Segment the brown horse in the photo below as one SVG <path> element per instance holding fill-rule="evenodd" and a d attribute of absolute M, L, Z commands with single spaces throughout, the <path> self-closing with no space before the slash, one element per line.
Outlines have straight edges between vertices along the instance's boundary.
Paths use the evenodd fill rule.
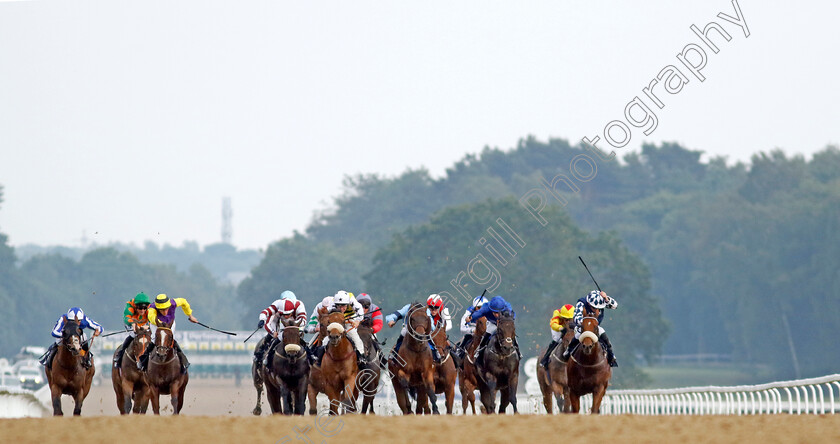
<path fill-rule="evenodd" d="M 431 322 L 424 305 L 414 303 L 408 310 L 405 322 L 407 330 L 401 348 L 397 354 L 392 354 L 389 364 L 389 368 L 398 404 L 403 414 L 412 414 L 408 392 L 409 388 L 414 388 L 417 393 L 418 404 L 424 404 L 426 399 L 431 399 L 431 405 L 434 413 L 439 413 L 434 401 L 435 385 L 434 380 L 435 372 L 434 365 L 429 344 L 431 328 Z M 423 413 L 430 413 L 427 405 Z"/>
<path fill-rule="evenodd" d="M 50 388 L 52 404 L 55 416 L 63 416 L 61 404 L 61 395 L 69 395 L 73 397 L 75 404 L 73 414 L 77 416 L 81 414 L 82 405 L 90 389 L 95 370 L 92 359 L 90 368 L 85 368 L 82 363 L 84 353 L 89 353 L 83 348 L 81 339 L 82 331 L 77 321 L 67 319 L 62 332 L 62 338 L 50 368 L 46 370 L 46 377 Z"/>
<path fill-rule="evenodd" d="M 323 377 L 325 391 L 330 402 L 330 410 L 332 414 L 339 414 L 339 405 L 344 406 L 345 410 L 355 411 L 355 401 L 358 395 L 358 391 L 355 381 L 359 369 L 356 358 L 355 350 L 346 335 L 344 324 L 344 313 L 335 311 L 330 313 L 326 316 L 325 323 L 327 332 L 325 350 L 320 369 Z"/>
<path fill-rule="evenodd" d="M 317 415 L 317 397 L 318 393 L 326 394 L 326 384 L 319 365 L 312 365 L 310 369 L 308 393 L 309 409 L 310 415 Z M 319 328 L 318 334 L 309 344 L 311 351 L 322 344 L 322 339 L 328 336 L 327 327 L 329 311 L 327 307 L 322 307 L 318 310 Z"/>
<path fill-rule="evenodd" d="M 379 363 L 379 357 L 373 344 L 376 339 L 373 332 L 372 321 L 369 317 L 364 319 L 358 327 L 359 335 L 365 347 L 366 353 L 366 364 L 361 368 L 357 378 L 356 384 L 363 397 L 361 411 L 362 415 L 370 411 L 370 414 L 375 414 L 373 401 L 376 394 L 378 392 L 381 374 L 381 369 Z"/>
<path fill-rule="evenodd" d="M 145 351 L 147 347 L 151 342 L 151 333 L 149 325 L 137 328 L 135 336 L 123 354 L 119 369 L 115 364 L 112 368 L 112 382 L 116 396 L 117 406 L 121 414 L 127 414 L 132 412 L 132 400 L 134 413 L 146 413 L 150 398 L 150 390 L 144 373 L 137 368 L 137 360 Z M 116 358 L 118 349 L 114 353 Z"/>
<path fill-rule="evenodd" d="M 160 394 L 170 395 L 170 400 L 173 407 L 173 414 L 179 414 L 183 406 L 186 387 L 189 379 L 188 372 L 181 373 L 178 356 L 174 349 L 175 343 L 173 331 L 167 326 L 159 326 L 155 333 L 155 348 L 151 352 L 146 373 L 146 378 L 149 385 L 152 406 L 154 414 L 158 415 L 160 411 L 159 398 Z"/>
<path fill-rule="evenodd" d="M 543 403 L 548 414 L 553 414 L 552 394 L 554 395 L 559 410 L 563 412 L 568 412 L 570 406 L 564 401 L 568 396 L 568 389 L 566 369 L 566 363 L 560 361 L 560 357 L 566 349 L 574 336 L 574 329 L 567 328 L 566 333 L 562 339 L 560 344 L 554 348 L 548 362 L 548 371 L 541 365 L 537 363 L 537 377 L 543 397 Z M 567 325 L 570 320 L 566 320 Z"/>
<path fill-rule="evenodd" d="M 508 404 L 512 405 L 514 413 L 518 413 L 516 393 L 519 373 L 519 359 L 515 345 L 515 327 L 513 318 L 506 313 L 501 313 L 497 321 L 497 329 L 480 358 L 476 363 L 478 388 L 481 396 L 481 401 L 485 409 L 485 413 L 494 413 L 496 390 L 501 393 L 498 413 L 503 414 Z"/>
<path fill-rule="evenodd" d="M 435 372 L 434 381 L 436 394 L 444 393 L 447 414 L 452 414 L 454 402 L 454 391 L 458 372 L 451 354 L 451 349 L 444 325 L 441 325 L 432 332 L 432 340 L 441 356 L 441 363 L 435 365 Z"/>
<path fill-rule="evenodd" d="M 463 413 L 467 415 L 468 407 L 471 407 L 473 415 L 476 415 L 475 402 L 475 391 L 478 385 L 474 357 L 475 351 L 478 347 L 483 336 L 486 330 L 486 318 L 482 317 L 476 321 L 476 327 L 473 335 L 473 339 L 467 348 L 462 367 L 459 371 L 459 386 L 462 398 L 462 405 Z"/>
<path fill-rule="evenodd" d="M 305 400 L 307 392 L 310 367 L 307 354 L 301 345 L 301 337 L 300 328 L 293 319 L 284 319 L 281 321 L 283 326 L 281 343 L 274 347 L 273 352 L 269 357 L 268 366 L 262 369 L 263 379 L 265 383 L 267 396 L 272 413 L 277 413 L 303 415 L 305 410 Z"/>
<path fill-rule="evenodd" d="M 572 353 L 566 367 L 569 391 L 567 401 L 570 405 L 570 413 L 578 413 L 580 409 L 580 397 L 591 392 L 593 396 L 592 411 L 593 415 L 599 413 L 602 399 L 608 386 L 611 375 L 611 369 L 607 361 L 605 352 L 602 348 L 599 341 L 599 325 L 596 317 L 584 317 L 581 326 L 580 343 Z"/>

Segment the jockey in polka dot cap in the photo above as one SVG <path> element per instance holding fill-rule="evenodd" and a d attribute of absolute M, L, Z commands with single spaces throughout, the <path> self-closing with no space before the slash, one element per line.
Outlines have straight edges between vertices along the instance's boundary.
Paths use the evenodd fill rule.
<path fill-rule="evenodd" d="M 604 309 L 616 309 L 619 303 L 602 291 L 592 291 L 587 295 L 579 299 L 575 306 L 575 312 L 573 320 L 573 324 L 575 327 L 575 337 L 564 352 L 560 359 L 563 362 L 567 362 L 572 353 L 579 343 L 579 339 L 581 332 L 580 326 L 585 316 L 595 316 L 599 324 L 599 342 L 603 345 L 607 355 L 607 359 L 611 367 L 617 367 L 618 363 L 614 355 L 610 341 L 601 325 L 604 318 Z"/>

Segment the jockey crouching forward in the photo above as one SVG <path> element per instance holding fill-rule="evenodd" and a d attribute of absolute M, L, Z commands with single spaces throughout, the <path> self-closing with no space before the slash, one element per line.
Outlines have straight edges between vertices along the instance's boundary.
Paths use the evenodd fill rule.
<path fill-rule="evenodd" d="M 362 306 L 364 310 L 364 315 L 363 320 L 370 320 L 373 334 L 373 339 L 372 343 L 375 350 L 380 357 L 380 367 L 385 367 L 385 360 L 384 355 L 381 351 L 381 346 L 376 336 L 376 334 L 383 328 L 384 322 L 384 317 L 381 308 L 372 303 L 371 297 L 366 293 L 361 293 L 356 299 Z"/>
<path fill-rule="evenodd" d="M 470 316 L 477 310 L 489 301 L 484 296 L 479 296 L 474 298 L 471 306 L 466 309 L 464 314 L 461 319 L 460 324 L 460 330 L 464 335 L 461 342 L 456 349 L 456 353 L 461 360 L 465 357 L 466 351 L 474 338 L 476 323 L 474 320 L 470 321 Z"/>
<path fill-rule="evenodd" d="M 562 341 L 572 321 L 575 312 L 574 308 L 571 304 L 567 304 L 559 309 L 554 310 L 553 315 L 550 321 L 550 326 L 552 339 L 540 363 L 546 369 L 546 371 L 551 354 L 558 344 L 562 343 Z"/>
<path fill-rule="evenodd" d="M 254 355 L 254 362 L 261 363 L 264 361 L 265 351 L 273 345 L 273 341 L 283 329 L 282 320 L 291 318 L 295 319 L 295 324 L 301 327 L 305 326 L 306 320 L 306 311 L 303 302 L 298 300 L 293 292 L 286 290 L 281 293 L 280 298 L 272 303 L 271 305 L 260 312 L 258 324 L 258 328 L 264 328 L 267 333 L 261 343 L 260 347 L 255 350 Z M 309 352 L 308 347 L 304 347 L 308 355 L 311 363 L 312 357 Z M 282 312 L 284 316 L 276 316 Z"/>
<path fill-rule="evenodd" d="M 261 365 L 271 368 L 271 356 L 278 344 L 283 343 L 280 337 L 284 328 L 298 328 L 302 329 L 306 324 L 306 312 L 302 301 L 287 299 L 282 301 L 276 301 L 275 303 L 279 302 L 277 311 L 269 317 L 267 322 L 264 322 L 264 326 L 268 334 L 263 342 L 263 348 L 270 343 L 267 347 L 268 349 L 264 356 L 260 354 Z M 301 334 L 300 343 L 301 347 L 305 350 L 310 363 L 314 362 L 314 358 L 303 338 Z M 283 322 L 292 323 L 287 327 Z M 262 319 L 259 323 L 263 323 Z"/>
<path fill-rule="evenodd" d="M 127 301 L 124 311 L 124 325 L 128 333 L 128 335 L 118 349 L 113 364 L 115 368 L 120 368 L 122 359 L 126 349 L 134 338 L 138 329 L 144 327 L 148 327 L 150 324 L 148 318 L 148 309 L 150 305 L 150 299 L 145 293 L 140 292 L 131 300 Z"/>
<path fill-rule="evenodd" d="M 613 309 L 617 308 L 618 304 L 616 300 L 610 297 L 604 291 L 591 291 L 588 295 L 579 299 L 576 304 L 574 318 L 573 322 L 575 326 L 575 337 L 564 352 L 560 359 L 563 362 L 567 362 L 571 354 L 580 342 L 579 339 L 581 332 L 580 326 L 585 316 L 595 316 L 599 324 L 599 340 L 606 350 L 608 363 L 612 367 L 617 367 L 618 363 L 614 355 L 610 341 L 601 325 L 604 317 L 603 309 Z"/>
<path fill-rule="evenodd" d="M 467 322 L 474 322 L 482 317 L 486 317 L 487 321 L 486 331 L 476 351 L 475 357 L 477 360 L 489 342 L 492 335 L 494 335 L 497 329 L 496 325 L 499 318 L 504 312 L 509 312 L 513 319 L 515 319 L 515 313 L 510 304 L 505 301 L 502 297 L 497 295 L 468 317 Z M 515 349 L 520 360 L 521 358 L 521 353 L 516 337 L 513 338 Z"/>
<path fill-rule="evenodd" d="M 196 323 L 199 321 L 192 315 L 191 307 L 185 298 L 177 298 L 171 299 L 165 294 L 159 294 L 155 299 L 154 306 L 149 308 L 148 317 L 149 321 L 154 328 L 163 327 L 171 329 L 173 333 L 173 340 L 174 348 L 178 356 L 181 367 L 181 374 L 185 373 L 190 364 L 174 337 L 176 308 L 180 307 L 191 322 Z M 147 369 L 148 361 L 150 355 L 156 345 L 152 342 L 138 361 L 138 368 L 144 371 Z"/>
<path fill-rule="evenodd" d="M 82 331 L 82 352 L 83 356 L 82 363 L 85 368 L 90 368 L 92 363 L 89 349 L 90 345 L 84 338 L 84 329 L 88 328 L 94 330 L 94 337 L 101 335 L 103 331 L 102 326 L 85 315 L 84 311 L 78 307 L 72 307 L 66 314 L 61 316 L 57 321 L 50 335 L 56 338 L 55 342 L 51 344 L 46 354 L 39 362 L 50 370 L 52 361 L 62 341 L 62 335 L 65 324 L 68 320 L 72 320 L 78 323 L 79 327 Z"/>
<path fill-rule="evenodd" d="M 364 345 L 356 329 L 363 319 L 364 313 L 364 307 L 355 299 L 351 293 L 342 290 L 337 292 L 332 298 L 331 305 L 328 307 L 330 311 L 337 311 L 344 314 L 344 320 L 345 334 L 354 346 L 359 366 L 365 365 L 367 361 L 365 357 L 365 350 Z M 326 349 L 323 343 L 316 351 L 317 359 L 317 365 L 320 366 Z"/>
<path fill-rule="evenodd" d="M 449 314 L 448 309 L 443 307 L 443 299 L 437 294 L 432 294 L 427 299 L 427 307 L 426 314 L 430 317 L 432 329 L 428 334 L 430 335 L 436 329 L 443 326 L 447 332 L 452 328 L 451 316 Z M 390 327 L 393 327 L 398 320 L 405 319 L 412 304 L 407 304 L 400 309 L 386 316 L 386 321 Z M 399 337 L 394 347 L 393 354 L 398 353 L 407 332 L 407 326 L 404 320 Z M 439 352 L 430 337 L 428 341 L 432 354 L 433 359 L 436 364 L 440 364 L 441 360 Z"/>

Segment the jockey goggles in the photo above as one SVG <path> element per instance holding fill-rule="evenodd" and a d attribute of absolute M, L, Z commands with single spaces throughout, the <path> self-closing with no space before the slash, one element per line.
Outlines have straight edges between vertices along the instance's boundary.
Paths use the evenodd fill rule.
<path fill-rule="evenodd" d="M 139 303 L 134 306 L 139 310 L 144 310 L 148 309 L 150 304 L 148 303 Z"/>

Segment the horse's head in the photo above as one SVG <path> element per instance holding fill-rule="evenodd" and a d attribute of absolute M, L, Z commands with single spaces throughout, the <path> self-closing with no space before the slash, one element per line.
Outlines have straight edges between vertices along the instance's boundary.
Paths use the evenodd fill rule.
<path fill-rule="evenodd" d="M 581 323 L 581 333 L 579 340 L 585 354 L 589 355 L 598 343 L 599 337 L 599 326 L 597 318 L 591 317 L 584 317 Z"/>
<path fill-rule="evenodd" d="M 497 339 L 500 351 L 504 354 L 512 353 L 514 349 L 514 341 L 516 334 L 514 320 L 512 316 L 509 312 L 503 312 L 499 317 L 497 321 L 496 339 Z"/>
<path fill-rule="evenodd" d="M 138 327 L 135 331 L 135 337 L 132 345 L 135 356 L 141 356 L 145 351 L 147 347 L 151 342 L 151 330 L 149 324 Z"/>
<path fill-rule="evenodd" d="M 344 321 L 345 321 L 344 312 L 332 311 L 323 318 L 322 326 L 326 325 L 326 330 L 328 335 L 330 344 L 337 345 L 345 334 Z"/>
<path fill-rule="evenodd" d="M 80 354 L 82 346 L 81 335 L 82 335 L 82 331 L 77 321 L 71 319 L 67 319 L 62 330 L 62 343 L 72 354 L 76 356 Z"/>
<path fill-rule="evenodd" d="M 409 334 L 415 339 L 422 342 L 428 341 L 430 339 L 431 327 L 431 321 L 426 311 L 425 305 L 414 302 L 408 310 L 406 318 L 406 325 L 407 333 Z"/>
<path fill-rule="evenodd" d="M 285 327 L 282 331 L 282 341 L 286 354 L 290 356 L 296 356 L 301 352 L 302 348 L 300 344 L 301 338 L 300 328 L 297 324 L 294 319 L 283 319 L 281 324 Z"/>
<path fill-rule="evenodd" d="M 328 336 L 327 327 L 328 323 L 327 322 L 327 318 L 329 314 L 329 309 L 326 307 L 321 307 L 317 309 L 318 313 L 318 318 L 320 333 L 320 338 L 325 338 Z"/>
<path fill-rule="evenodd" d="M 154 353 L 161 358 L 165 358 L 172 350 L 174 346 L 174 332 L 167 326 L 162 326 L 157 328 L 155 335 L 155 346 Z"/>

